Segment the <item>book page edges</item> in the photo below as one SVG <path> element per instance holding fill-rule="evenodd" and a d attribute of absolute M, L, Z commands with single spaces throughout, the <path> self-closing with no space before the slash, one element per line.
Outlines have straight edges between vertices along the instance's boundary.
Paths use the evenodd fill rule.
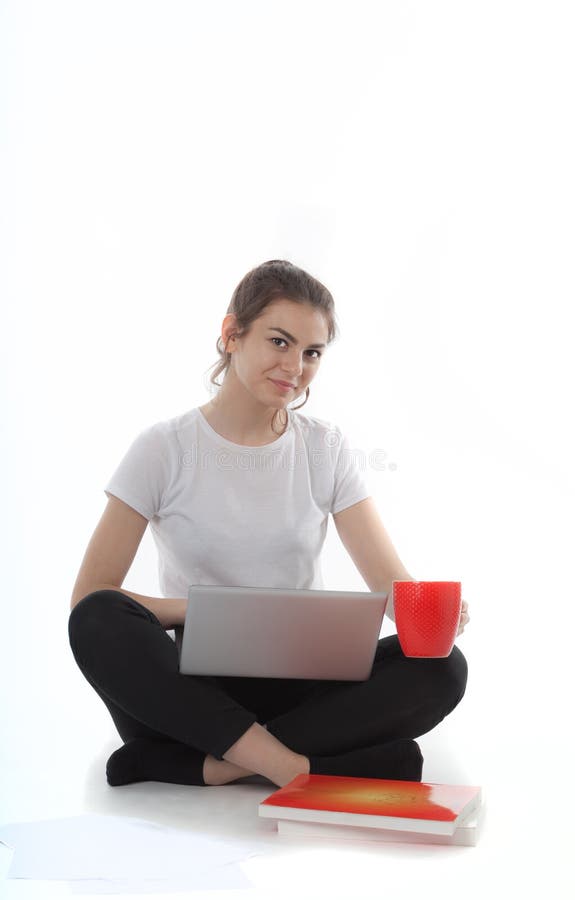
<path fill-rule="evenodd" d="M 309 837 L 323 839 L 334 839 L 362 841 L 369 841 L 441 844 L 459 846 L 475 846 L 477 842 L 485 814 L 485 806 L 470 813 L 456 829 L 452 835 L 434 834 L 422 832 L 403 831 L 391 829 L 357 828 L 342 825 L 286 820 L 277 820 L 277 832 L 283 836 L 303 839 Z"/>
<path fill-rule="evenodd" d="M 481 806 L 482 800 L 482 790 L 480 789 L 475 797 L 470 801 L 469 806 L 452 821 L 415 818 L 393 817 L 378 815 L 356 814 L 332 810 L 319 810 L 295 807 L 283 807 L 282 806 L 259 804 L 259 815 L 264 817 L 301 822 L 347 826 L 446 835 L 453 835 L 460 823 Z"/>

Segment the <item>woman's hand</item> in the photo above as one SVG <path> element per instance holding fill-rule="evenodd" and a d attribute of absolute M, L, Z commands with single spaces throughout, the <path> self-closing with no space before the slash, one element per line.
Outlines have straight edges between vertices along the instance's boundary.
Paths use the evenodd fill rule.
<path fill-rule="evenodd" d="M 463 631 L 466 625 L 470 621 L 470 617 L 468 613 L 468 605 L 466 601 L 462 600 L 461 610 L 458 630 L 456 636 L 460 635 Z"/>

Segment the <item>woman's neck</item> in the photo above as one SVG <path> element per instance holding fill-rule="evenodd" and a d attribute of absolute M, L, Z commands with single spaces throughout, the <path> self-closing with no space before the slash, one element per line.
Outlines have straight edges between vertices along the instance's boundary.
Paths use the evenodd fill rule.
<path fill-rule="evenodd" d="M 265 445 L 275 440 L 285 432 L 288 422 L 288 413 L 284 410 L 280 410 L 279 415 L 276 415 L 274 425 L 277 430 L 272 430 L 272 421 L 277 409 L 266 412 L 265 421 L 256 422 L 252 419 L 249 423 L 246 417 L 238 414 L 238 410 L 226 409 L 219 396 L 199 409 L 213 429 L 223 437 L 235 443 L 251 446 Z"/>

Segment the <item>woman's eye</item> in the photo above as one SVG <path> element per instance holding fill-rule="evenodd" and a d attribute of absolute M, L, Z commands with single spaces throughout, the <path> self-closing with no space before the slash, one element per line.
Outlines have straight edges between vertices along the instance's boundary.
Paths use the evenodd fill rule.
<path fill-rule="evenodd" d="M 312 358 L 318 359 L 321 357 L 321 353 L 314 349 L 312 349 L 307 352 L 318 354 L 317 355 L 317 356 Z M 272 341 L 279 341 L 283 343 L 287 343 L 284 339 L 276 337 L 269 339 Z"/>

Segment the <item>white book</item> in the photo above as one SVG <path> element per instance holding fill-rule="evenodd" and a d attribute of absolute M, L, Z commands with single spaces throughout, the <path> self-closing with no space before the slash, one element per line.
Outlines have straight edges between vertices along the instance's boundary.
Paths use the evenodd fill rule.
<path fill-rule="evenodd" d="M 277 833 L 289 837 L 351 840 L 442 844 L 466 846 L 475 846 L 485 817 L 485 803 L 478 808 L 473 810 L 458 825 L 453 834 L 439 834 L 370 827 L 360 827 L 283 819 L 277 819 Z"/>

